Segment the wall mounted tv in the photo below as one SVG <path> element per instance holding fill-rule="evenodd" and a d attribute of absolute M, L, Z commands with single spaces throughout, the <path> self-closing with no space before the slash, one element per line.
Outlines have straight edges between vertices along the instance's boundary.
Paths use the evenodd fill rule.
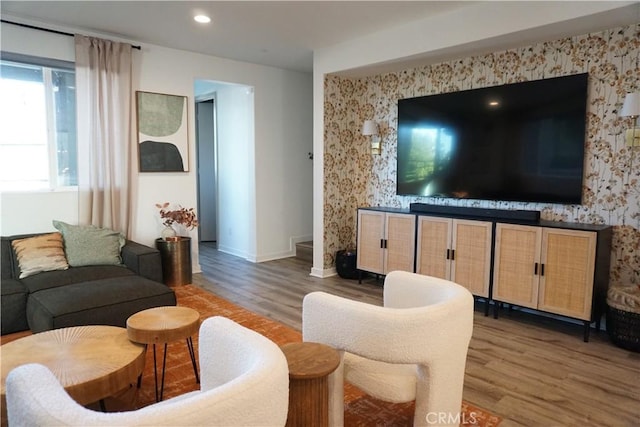
<path fill-rule="evenodd" d="M 588 73 L 398 100 L 397 171 L 397 195 L 405 195 L 511 201 L 580 204 L 582 192 L 588 81 Z"/>

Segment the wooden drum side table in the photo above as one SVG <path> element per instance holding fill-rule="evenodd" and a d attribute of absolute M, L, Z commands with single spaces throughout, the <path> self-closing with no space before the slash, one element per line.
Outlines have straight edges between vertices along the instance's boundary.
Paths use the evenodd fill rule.
<path fill-rule="evenodd" d="M 196 382 L 200 382 L 192 336 L 198 332 L 200 324 L 200 314 L 195 310 L 190 308 L 177 306 L 164 306 L 144 310 L 134 314 L 127 319 L 127 333 L 130 340 L 137 343 L 153 344 L 155 392 L 156 401 L 161 401 L 163 397 L 166 364 L 167 344 L 171 342 L 186 339 L 186 341 L 194 371 Z M 161 386 L 158 391 L 157 365 L 156 354 L 156 344 L 164 344 Z"/>
<path fill-rule="evenodd" d="M 289 408 L 286 426 L 303 426 L 307 427 L 316 426 L 328 426 L 328 382 L 327 377 L 339 366 L 340 358 L 336 350 L 324 344 L 309 342 L 286 343 L 281 348 L 286 357 L 288 363 L 290 383 L 289 396 Z"/>

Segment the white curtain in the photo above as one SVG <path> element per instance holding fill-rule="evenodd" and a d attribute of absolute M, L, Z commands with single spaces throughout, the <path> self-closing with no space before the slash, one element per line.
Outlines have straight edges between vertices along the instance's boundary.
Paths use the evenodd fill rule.
<path fill-rule="evenodd" d="M 131 158 L 130 154 L 131 122 L 131 45 L 97 38 L 75 35 L 76 64 L 76 92 L 78 119 L 77 130 L 78 160 L 79 210 L 79 223 L 114 229 L 130 236 L 131 187 L 130 170 Z"/>

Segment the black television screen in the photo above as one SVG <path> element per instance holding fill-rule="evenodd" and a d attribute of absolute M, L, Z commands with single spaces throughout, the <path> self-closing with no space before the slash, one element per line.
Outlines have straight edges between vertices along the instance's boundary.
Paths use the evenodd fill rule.
<path fill-rule="evenodd" d="M 588 73 L 400 100 L 398 100 L 397 168 L 397 195 L 406 195 L 493 200 L 581 204 L 586 123 Z"/>

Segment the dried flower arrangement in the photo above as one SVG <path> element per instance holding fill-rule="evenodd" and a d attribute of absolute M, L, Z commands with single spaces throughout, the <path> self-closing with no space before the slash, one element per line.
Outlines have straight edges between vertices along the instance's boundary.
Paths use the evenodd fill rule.
<path fill-rule="evenodd" d="M 164 226 L 171 227 L 174 223 L 179 224 L 189 229 L 193 229 L 199 225 L 196 215 L 193 208 L 185 208 L 179 205 L 175 209 L 170 209 L 170 202 L 166 202 L 162 204 L 156 204 L 156 206 L 159 210 L 160 217 Z"/>

